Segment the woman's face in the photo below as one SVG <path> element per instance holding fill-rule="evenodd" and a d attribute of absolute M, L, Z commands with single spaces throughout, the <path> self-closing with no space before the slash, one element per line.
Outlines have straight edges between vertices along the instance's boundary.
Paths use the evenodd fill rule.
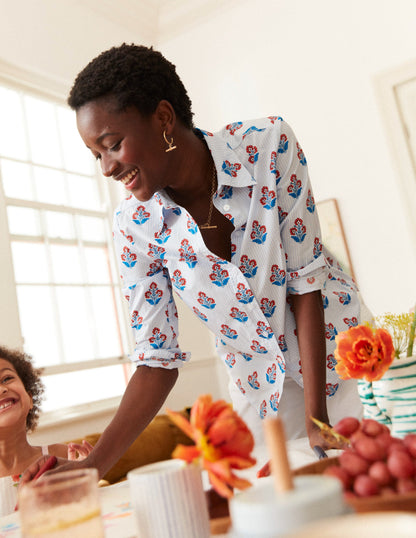
<path fill-rule="evenodd" d="M 11 363 L 4 359 L 0 358 L 0 427 L 15 426 L 19 421 L 26 426 L 26 418 L 32 406 L 32 398 L 27 392 L 22 381 Z"/>
<path fill-rule="evenodd" d="M 163 128 L 157 112 L 148 117 L 144 116 L 133 106 L 121 112 L 117 111 L 114 100 L 110 98 L 88 102 L 77 111 L 77 124 L 79 132 L 84 142 L 101 164 L 103 175 L 122 182 L 127 190 L 133 193 L 135 197 L 141 201 L 149 201 L 153 194 L 167 185 L 169 180 L 170 158 L 165 151 L 166 145 L 163 139 Z"/>

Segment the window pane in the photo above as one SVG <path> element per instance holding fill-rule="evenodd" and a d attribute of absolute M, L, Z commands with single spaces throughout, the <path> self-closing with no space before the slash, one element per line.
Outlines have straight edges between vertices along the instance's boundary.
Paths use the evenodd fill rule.
<path fill-rule="evenodd" d="M 17 283 L 45 283 L 49 281 L 49 274 L 46 253 L 46 249 L 43 243 L 16 242 L 11 243 L 15 278 Z"/>
<path fill-rule="evenodd" d="M 46 366 L 60 363 L 58 340 L 56 323 L 52 305 L 51 289 L 45 286 L 34 286 L 24 285 L 22 286 L 17 286 L 17 291 L 20 321 L 24 340 L 24 348 L 26 352 L 33 356 L 36 366 Z"/>
<path fill-rule="evenodd" d="M 24 119 L 23 112 L 19 95 L 16 91 L 0 87 L 0 155 L 20 159 L 27 159 L 27 151 L 26 138 L 24 128 Z"/>
<path fill-rule="evenodd" d="M 52 263 L 52 271 L 54 282 L 61 283 L 81 283 L 82 281 L 81 263 L 80 259 L 78 246 L 64 245 L 51 245 L 50 247 Z"/>
<path fill-rule="evenodd" d="M 97 186 L 96 180 L 90 177 L 80 176 L 73 174 L 68 174 L 68 186 L 71 206 L 86 209 L 100 210 L 102 206 Z"/>
<path fill-rule="evenodd" d="M 40 214 L 39 210 L 29 208 L 12 206 L 8 206 L 7 209 L 9 228 L 10 233 L 18 235 L 40 236 L 41 234 Z"/>
<path fill-rule="evenodd" d="M 106 241 L 105 227 L 104 223 L 104 219 L 95 217 L 80 216 L 79 221 L 81 238 L 86 241 L 93 241 L 102 242 Z"/>
<path fill-rule="evenodd" d="M 74 239 L 75 237 L 75 233 L 73 217 L 70 213 L 63 213 L 52 211 L 46 211 L 45 214 L 46 230 L 47 236 L 51 238 Z"/>
<path fill-rule="evenodd" d="M 57 111 L 62 142 L 62 146 L 65 168 L 70 171 L 83 174 L 92 175 L 95 173 L 95 164 L 94 159 L 91 153 L 84 144 L 77 130 L 76 123 L 75 113 L 68 108 L 58 107 Z"/>
<path fill-rule="evenodd" d="M 98 357 L 117 356 L 121 355 L 121 343 L 115 302 L 112 288 L 108 287 L 99 287 L 90 289 L 94 315 L 95 327 L 98 338 Z"/>
<path fill-rule="evenodd" d="M 40 167 L 34 167 L 33 172 L 34 172 L 35 188 L 37 201 L 62 205 L 63 204 L 67 204 L 67 198 L 65 188 L 65 178 L 62 172 Z"/>
<path fill-rule="evenodd" d="M 62 162 L 57 124 L 57 119 L 55 113 L 55 105 L 39 99 L 26 95 L 24 98 L 26 113 L 30 151 L 33 162 L 46 165 L 58 167 L 62 166 Z"/>
<path fill-rule="evenodd" d="M 45 400 L 42 406 L 42 412 L 52 411 L 66 407 L 121 396 L 124 392 L 126 386 L 123 365 L 116 365 L 112 366 L 49 376 L 44 376 L 43 379 L 46 389 L 45 394 Z M 99 384 L 96 379 L 100 380 Z"/>
<path fill-rule="evenodd" d="M 88 282 L 93 283 L 110 283 L 111 281 L 110 265 L 109 264 L 107 248 L 85 247 L 84 252 L 86 261 L 87 275 Z"/>
<path fill-rule="evenodd" d="M 65 355 L 65 362 L 71 363 L 94 358 L 93 336 L 88 317 L 88 306 L 85 288 L 71 286 L 63 287 L 57 286 L 56 291 L 60 323 L 62 328 L 63 336 L 63 347 Z"/>
<path fill-rule="evenodd" d="M 31 178 L 29 165 L 3 159 L 1 161 L 1 176 L 3 183 L 4 192 L 7 197 L 29 200 L 34 200 L 33 187 Z"/>

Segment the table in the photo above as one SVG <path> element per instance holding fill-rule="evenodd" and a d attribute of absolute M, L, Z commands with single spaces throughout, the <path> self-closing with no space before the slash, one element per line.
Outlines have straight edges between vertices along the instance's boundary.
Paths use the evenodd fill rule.
<path fill-rule="evenodd" d="M 105 538 L 136 538 L 137 534 L 136 525 L 130 500 L 130 492 L 128 482 L 124 481 L 107 487 L 100 488 L 100 494 L 103 518 L 105 530 Z M 316 456 L 310 448 L 308 439 L 302 438 L 303 439 L 290 440 L 287 444 L 289 461 L 292 470 L 317 460 Z M 1 518 L 0 519 L 0 538 L 21 538 L 19 517 L 17 512 Z M 214 538 L 228 538 L 232 535 L 227 533 L 220 534 L 216 527 L 221 528 L 222 527 L 220 519 L 212 521 L 212 532 L 216 532 Z M 253 482 L 256 480 L 255 474 L 256 469 L 249 470 L 245 476 Z M 266 455 L 262 455 L 259 459 L 259 464 L 267 460 Z M 340 451 L 329 451 L 328 456 L 337 455 Z"/>
<path fill-rule="evenodd" d="M 136 525 L 130 499 L 130 492 L 128 482 L 124 481 L 110 486 L 104 487 L 99 489 L 105 532 L 105 538 L 137 538 L 137 534 Z M 0 538 L 21 538 L 20 525 L 19 517 L 17 511 L 7 516 L 0 518 Z M 215 538 L 228 538 L 228 534 L 221 534 L 215 533 Z"/>

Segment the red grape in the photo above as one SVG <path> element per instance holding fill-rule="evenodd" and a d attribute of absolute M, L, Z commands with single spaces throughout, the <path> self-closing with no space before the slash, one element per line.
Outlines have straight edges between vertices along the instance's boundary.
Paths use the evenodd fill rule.
<path fill-rule="evenodd" d="M 342 419 L 334 426 L 333 425 L 333 430 L 341 435 L 348 438 L 359 428 L 360 424 L 359 420 L 354 417 L 346 417 Z"/>
<path fill-rule="evenodd" d="M 341 466 L 352 476 L 356 476 L 360 474 L 365 474 L 369 467 L 369 463 L 352 449 L 346 449 L 339 457 L 339 461 Z"/>
<path fill-rule="evenodd" d="M 409 478 L 413 477 L 415 472 L 414 463 L 411 457 L 408 453 L 398 449 L 392 451 L 389 455 L 387 459 L 387 465 L 390 472 L 394 477 L 399 478 Z"/>
<path fill-rule="evenodd" d="M 356 494 L 361 497 L 365 497 L 379 494 L 379 487 L 376 481 L 369 476 L 364 474 L 361 474 L 356 477 L 354 482 L 353 489 Z"/>

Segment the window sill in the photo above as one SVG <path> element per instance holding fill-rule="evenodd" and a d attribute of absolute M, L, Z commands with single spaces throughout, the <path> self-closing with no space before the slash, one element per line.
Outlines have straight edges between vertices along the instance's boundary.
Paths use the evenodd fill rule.
<path fill-rule="evenodd" d="M 115 411 L 119 406 L 122 396 L 121 396 L 99 401 L 65 408 L 55 411 L 44 412 L 41 416 L 36 431 L 38 434 L 44 430 L 57 426 L 62 426 L 69 423 L 73 423 L 79 420 L 86 420 L 99 417 Z"/>

